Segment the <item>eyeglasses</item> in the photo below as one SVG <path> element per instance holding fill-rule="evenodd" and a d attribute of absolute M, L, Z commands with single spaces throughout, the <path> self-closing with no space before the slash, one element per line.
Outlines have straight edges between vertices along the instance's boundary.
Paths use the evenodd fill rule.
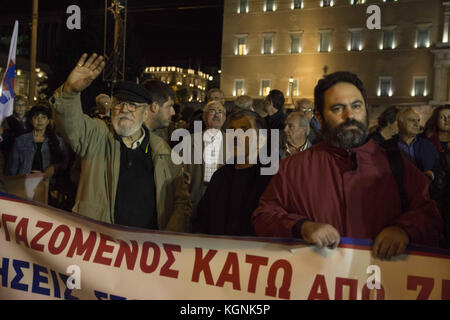
<path fill-rule="evenodd" d="M 113 109 L 116 111 L 120 111 L 126 105 L 128 109 L 128 111 L 133 112 L 134 112 L 139 108 L 147 106 L 147 104 L 145 103 L 139 103 L 124 101 L 118 101 L 118 100 L 114 102 Z"/>
<path fill-rule="evenodd" d="M 213 109 L 209 109 L 208 112 L 208 114 L 213 115 L 215 114 L 220 115 L 224 115 L 225 113 L 224 111 L 220 110 Z"/>

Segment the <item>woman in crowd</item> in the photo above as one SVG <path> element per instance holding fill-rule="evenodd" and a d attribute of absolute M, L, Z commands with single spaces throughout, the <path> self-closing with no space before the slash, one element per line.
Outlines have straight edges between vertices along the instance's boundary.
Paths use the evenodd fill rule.
<path fill-rule="evenodd" d="M 14 110 L 13 114 L 5 119 L 2 125 L 3 133 L 1 131 L 2 141 L 0 146 L 4 156 L 5 160 L 9 158 L 15 139 L 19 136 L 31 130 L 27 121 L 26 114 L 29 108 L 29 105 L 26 96 L 22 95 L 16 95 L 14 99 Z M 2 167 L 1 170 L 5 170 L 7 168 Z"/>
<path fill-rule="evenodd" d="M 431 197 L 436 200 L 444 222 L 444 239 L 442 239 L 441 246 L 450 250 L 450 145 L 450 105 L 445 105 L 435 108 L 431 116 L 425 126 L 425 136 L 432 141 L 436 148 L 439 154 L 439 161 L 435 173 L 435 178 L 432 183 L 431 192 Z"/>
<path fill-rule="evenodd" d="M 27 118 L 32 128 L 31 132 L 23 134 L 16 139 L 11 153 L 7 170 L 7 174 L 12 175 L 21 175 L 38 172 L 44 172 L 44 178 L 50 180 L 50 190 L 52 190 L 52 185 L 56 182 L 54 177 L 55 173 L 63 171 L 66 165 L 67 158 L 65 151 L 64 143 L 61 137 L 57 136 L 54 130 L 50 124 L 51 112 L 47 106 L 39 104 L 32 107 L 27 114 Z"/>

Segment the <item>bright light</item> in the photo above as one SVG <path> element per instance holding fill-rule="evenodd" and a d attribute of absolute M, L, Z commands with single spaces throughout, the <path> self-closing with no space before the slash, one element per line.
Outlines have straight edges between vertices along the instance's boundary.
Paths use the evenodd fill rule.
<path fill-rule="evenodd" d="M 220 70 L 218 70 L 218 74 L 221 74 L 223 72 Z"/>
<path fill-rule="evenodd" d="M 414 48 L 417 48 L 418 47 L 417 42 L 418 41 L 415 41 Z"/>
<path fill-rule="evenodd" d="M 430 46 L 430 40 L 427 40 L 426 47 L 429 48 Z"/>
<path fill-rule="evenodd" d="M 411 96 L 413 96 L 414 98 L 415 94 L 415 89 L 413 88 L 411 92 Z"/>
<path fill-rule="evenodd" d="M 362 44 L 360 42 L 359 47 L 359 51 L 363 50 L 362 49 Z"/>
<path fill-rule="evenodd" d="M 379 87 L 377 92 L 377 96 L 381 96 L 381 88 Z"/>
<path fill-rule="evenodd" d="M 380 43 L 379 49 L 382 50 L 383 50 L 383 43 Z"/>
<path fill-rule="evenodd" d="M 323 7 L 323 0 L 320 1 L 320 6 Z"/>
<path fill-rule="evenodd" d="M 351 45 L 349 41 L 347 48 L 349 52 L 350 50 L 351 52 Z"/>
<path fill-rule="evenodd" d="M 391 97 L 393 94 L 392 88 L 390 88 L 389 91 L 389 96 Z"/>
<path fill-rule="evenodd" d="M 212 81 L 213 79 L 213 77 L 211 76 L 209 76 L 209 81 Z"/>
<path fill-rule="evenodd" d="M 21 69 L 17 70 L 17 75 L 20 76 L 21 74 L 21 70 L 19 70 Z"/>
<path fill-rule="evenodd" d="M 427 96 L 428 94 L 426 88 L 424 91 L 424 96 Z"/>

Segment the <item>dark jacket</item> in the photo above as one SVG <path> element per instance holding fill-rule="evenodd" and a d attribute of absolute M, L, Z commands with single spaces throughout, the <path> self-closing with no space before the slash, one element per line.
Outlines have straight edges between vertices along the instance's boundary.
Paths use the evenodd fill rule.
<path fill-rule="evenodd" d="M 438 164 L 438 160 L 439 156 L 433 143 L 427 139 L 422 137 L 418 135 L 415 139 L 414 146 L 415 164 L 422 172 L 430 170 L 434 172 L 434 170 Z M 393 138 L 397 140 L 397 143 L 400 139 L 400 136 L 396 134 Z M 410 159 L 409 156 L 406 158 Z"/>
<path fill-rule="evenodd" d="M 252 213 L 258 205 L 258 201 L 272 177 L 273 176 L 260 174 L 261 165 L 254 165 L 253 167 L 241 170 L 236 170 L 234 165 L 228 164 L 218 169 L 213 175 L 206 191 L 199 203 L 196 217 L 193 223 L 193 232 L 221 235 L 253 236 L 254 232 L 251 220 Z M 240 190 L 232 190 L 233 185 L 240 185 Z M 241 192 L 241 190 L 245 190 L 245 193 Z"/>

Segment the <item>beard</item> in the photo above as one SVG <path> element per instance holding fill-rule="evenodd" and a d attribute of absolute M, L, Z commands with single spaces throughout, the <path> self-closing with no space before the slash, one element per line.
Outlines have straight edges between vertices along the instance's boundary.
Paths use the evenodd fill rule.
<path fill-rule="evenodd" d="M 121 119 L 121 118 L 117 117 L 112 117 L 111 122 L 115 131 L 119 136 L 123 137 L 127 137 L 131 136 L 138 131 L 141 127 L 143 123 L 143 122 L 136 121 L 132 126 L 128 127 L 120 126 L 119 123 Z M 122 119 L 127 118 L 122 116 Z M 134 120 L 130 120 L 128 121 L 132 121 Z"/>
<path fill-rule="evenodd" d="M 360 122 L 354 119 L 347 119 L 346 121 L 335 127 L 330 128 L 325 121 L 322 131 L 323 135 L 325 141 L 332 146 L 344 149 L 349 149 L 356 148 L 364 144 L 366 140 L 368 133 L 368 122 L 367 117 L 365 123 Z M 355 129 L 346 129 L 351 126 L 355 126 Z"/>

